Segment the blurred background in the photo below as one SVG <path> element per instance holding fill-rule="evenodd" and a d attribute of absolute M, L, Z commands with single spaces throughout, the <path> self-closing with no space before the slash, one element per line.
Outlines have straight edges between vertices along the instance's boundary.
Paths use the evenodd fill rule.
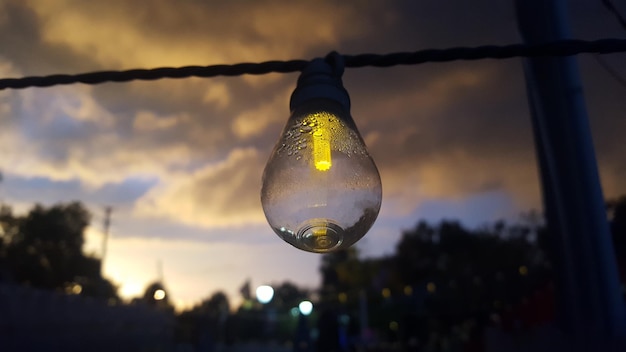
<path fill-rule="evenodd" d="M 298 251 L 280 240 L 266 223 L 259 199 L 262 170 L 289 115 L 288 102 L 298 74 L 283 74 L 66 86 L 0 91 L 0 297 L 0 349 L 111 350 L 346 350 L 483 350 L 552 325 L 555 302 L 551 257 L 546 232 L 521 59 L 426 64 L 404 67 L 347 69 L 343 80 L 352 100 L 352 115 L 381 173 L 384 200 L 379 218 L 366 237 L 351 250 L 322 256 Z M 320 57 L 335 49 L 342 54 L 375 53 L 520 42 L 513 1 L 383 1 L 344 3 L 329 1 L 288 1 L 222 2 L 206 0 L 132 2 L 120 1 L 0 1 L 0 77 L 10 77 L 167 66 L 227 64 Z M 607 208 L 619 261 L 623 259 L 619 240 L 624 237 L 626 160 L 623 150 L 626 61 L 623 54 L 578 56 Z M 624 38 L 625 30 L 601 1 L 568 1 L 573 37 L 581 39 Z M 267 301 L 256 298 L 257 286 L 272 286 L 273 296 Z"/>

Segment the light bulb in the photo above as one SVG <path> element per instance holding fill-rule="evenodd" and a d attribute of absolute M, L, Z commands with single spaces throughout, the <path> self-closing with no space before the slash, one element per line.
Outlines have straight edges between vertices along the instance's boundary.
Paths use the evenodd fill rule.
<path fill-rule="evenodd" d="M 261 199 L 266 218 L 276 234 L 291 245 L 306 251 L 322 253 L 349 247 L 365 235 L 376 219 L 381 205 L 382 189 L 379 173 L 350 114 L 350 101 L 341 81 L 342 68 L 335 57 L 334 67 L 324 59 L 315 59 L 303 70 L 290 102 L 291 114 L 264 170 Z"/>

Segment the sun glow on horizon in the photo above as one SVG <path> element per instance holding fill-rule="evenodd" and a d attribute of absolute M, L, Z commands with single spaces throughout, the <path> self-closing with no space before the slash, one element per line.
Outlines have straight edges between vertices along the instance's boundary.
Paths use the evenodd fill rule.
<path fill-rule="evenodd" d="M 229 298 L 231 309 L 235 308 L 242 303 L 240 288 L 249 277 L 256 283 L 268 282 L 277 283 L 282 282 L 284 273 L 279 271 L 288 263 L 297 260 L 309 262 L 310 270 L 303 272 L 294 267 L 288 276 L 301 277 L 299 285 L 313 287 L 319 282 L 317 270 L 318 256 L 301 258 L 299 253 L 277 241 L 269 245 L 261 244 L 254 246 L 244 243 L 214 242 L 202 242 L 187 240 L 155 239 L 132 237 L 124 237 L 112 233 L 108 241 L 107 257 L 104 264 L 104 276 L 118 287 L 118 293 L 123 300 L 128 302 L 135 298 L 142 297 L 147 286 L 160 279 L 157 266 L 160 261 L 163 265 L 163 281 L 170 303 L 179 311 L 191 308 L 218 291 L 224 292 Z M 86 232 L 85 251 L 93 253 L 101 253 L 102 232 L 91 226 Z M 264 265 L 259 265 L 254 258 L 267 257 L 269 252 L 280 256 L 280 260 L 266 260 Z"/>

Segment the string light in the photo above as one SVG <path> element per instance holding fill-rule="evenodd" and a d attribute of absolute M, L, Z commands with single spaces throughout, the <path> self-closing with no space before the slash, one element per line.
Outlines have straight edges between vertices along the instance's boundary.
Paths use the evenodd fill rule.
<path fill-rule="evenodd" d="M 341 55 L 332 52 L 326 59 L 315 59 L 303 70 L 290 102 L 291 115 L 265 167 L 261 195 L 261 202 L 268 222 L 278 236 L 295 247 L 310 252 L 328 252 L 349 247 L 365 235 L 376 219 L 381 206 L 382 188 L 379 173 L 369 154 L 350 114 L 350 99 L 340 80 L 344 67 Z"/>

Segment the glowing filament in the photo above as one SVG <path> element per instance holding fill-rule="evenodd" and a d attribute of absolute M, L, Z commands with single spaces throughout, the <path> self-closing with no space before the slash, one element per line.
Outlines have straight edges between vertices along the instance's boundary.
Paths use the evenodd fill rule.
<path fill-rule="evenodd" d="M 323 126 L 319 126 L 313 133 L 313 150 L 314 164 L 316 169 L 320 171 L 326 171 L 330 169 L 332 165 L 331 158 L 331 149 L 328 130 L 326 132 Z"/>

